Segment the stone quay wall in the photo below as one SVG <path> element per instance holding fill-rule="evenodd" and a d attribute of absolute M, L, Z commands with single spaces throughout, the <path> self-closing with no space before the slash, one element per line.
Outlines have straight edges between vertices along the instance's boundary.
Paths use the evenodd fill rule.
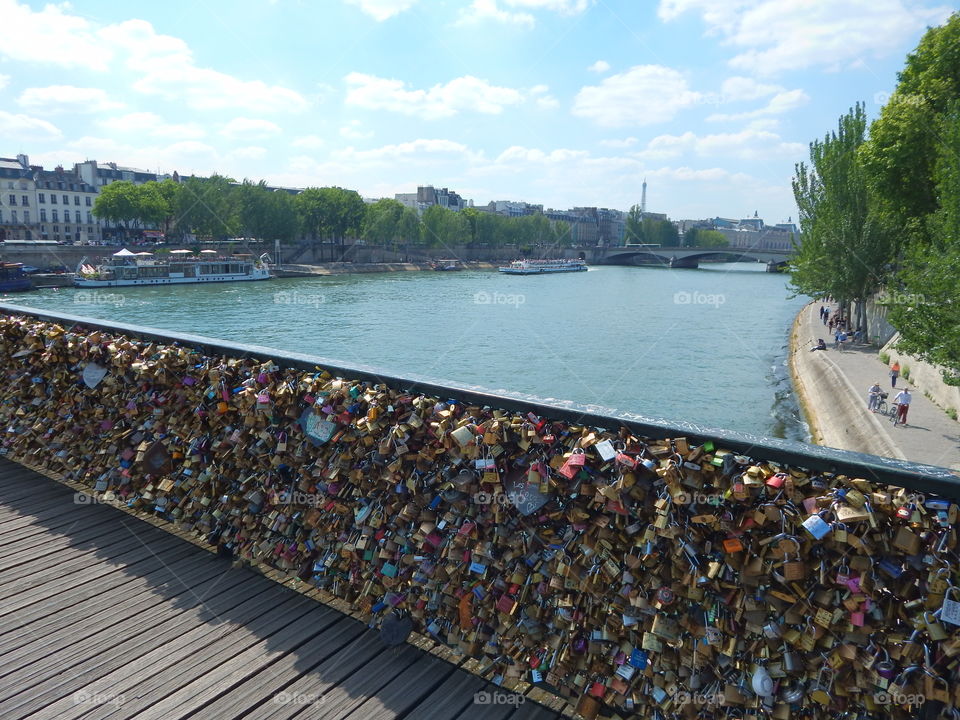
<path fill-rule="evenodd" d="M 531 398 L 499 396 L 325 364 L 321 359 L 2 305 L 0 323 L 2 453 L 57 478 L 85 484 L 90 498 L 111 500 L 195 534 L 222 554 L 265 565 L 330 592 L 375 624 L 389 621 L 393 632 L 404 624 L 480 662 L 478 671 L 514 690 L 536 685 L 568 700 L 585 718 L 612 712 L 640 717 L 726 717 L 735 708 L 749 716 L 834 718 L 841 712 L 916 718 L 916 706 L 957 705 L 956 665 L 960 652 L 960 589 L 951 589 L 956 580 L 957 478 L 947 470 L 632 416 L 598 415 L 596 409 L 541 405 Z"/>

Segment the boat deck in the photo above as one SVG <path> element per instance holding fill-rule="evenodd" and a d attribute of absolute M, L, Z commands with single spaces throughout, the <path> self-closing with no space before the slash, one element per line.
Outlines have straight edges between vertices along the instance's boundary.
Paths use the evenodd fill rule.
<path fill-rule="evenodd" d="M 152 524 L 108 505 L 80 503 L 70 488 L 5 459 L 0 459 L 0 717 L 9 720 L 123 719 L 174 720 L 182 718 L 327 718 L 438 720 L 549 720 L 563 715 L 526 697 L 511 695 L 457 666 L 464 660 L 449 661 L 409 644 L 390 649 L 362 622 L 246 568 L 242 568 Z M 497 694 L 498 704 L 475 703 L 477 692 Z"/>

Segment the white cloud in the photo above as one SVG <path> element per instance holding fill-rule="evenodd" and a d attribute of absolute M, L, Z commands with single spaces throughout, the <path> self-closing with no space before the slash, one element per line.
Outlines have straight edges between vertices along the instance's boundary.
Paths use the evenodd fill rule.
<path fill-rule="evenodd" d="M 700 14 L 709 34 L 721 36 L 725 43 L 740 51 L 729 61 L 731 66 L 763 75 L 818 66 L 831 70 L 862 65 L 864 58 L 886 56 L 928 25 L 943 22 L 952 10 L 947 6 L 929 7 L 897 0 L 848 0 L 842 3 L 813 2 L 801 0 L 661 0 L 658 10 L 661 20 L 670 21 L 691 10 Z"/>
<path fill-rule="evenodd" d="M 102 119 L 98 123 L 103 127 L 114 132 L 127 134 L 140 133 L 160 138 L 197 139 L 204 137 L 206 133 L 203 127 L 196 123 L 172 123 L 151 112 L 135 112 L 120 116 Z"/>
<path fill-rule="evenodd" d="M 609 63 L 603 60 L 598 60 L 591 65 L 586 69 L 591 72 L 600 73 L 604 73 L 610 70 L 611 67 Z"/>
<path fill-rule="evenodd" d="M 671 120 L 679 110 L 701 103 L 704 96 L 688 89 L 686 78 L 679 72 L 671 68 L 657 65 L 632 66 L 628 71 L 605 78 L 599 85 L 582 87 L 575 99 L 573 114 L 589 119 L 598 125 L 606 127 L 616 127 L 650 125 Z"/>
<path fill-rule="evenodd" d="M 296 138 L 290 143 L 292 147 L 315 150 L 324 147 L 326 143 L 324 139 L 316 135 L 308 135 Z"/>
<path fill-rule="evenodd" d="M 533 14 L 522 12 L 512 12 L 499 8 L 496 0 L 474 0 L 469 6 L 461 9 L 457 24 L 464 25 L 490 20 L 506 24 L 532 27 L 536 24 Z"/>
<path fill-rule="evenodd" d="M 650 140 L 646 148 L 634 155 L 640 158 L 648 160 L 678 157 L 690 151 L 701 157 L 731 156 L 741 159 L 754 160 L 802 154 L 807 147 L 801 143 L 786 142 L 777 134 L 769 131 L 755 128 L 747 128 L 737 133 L 722 133 L 699 136 L 689 131 L 679 135 L 661 135 Z"/>
<path fill-rule="evenodd" d="M 588 158 L 589 153 L 585 151 L 566 149 L 557 149 L 548 153 L 536 148 L 531 149 L 520 146 L 513 146 L 502 152 L 496 159 L 494 163 L 501 164 L 519 163 L 523 164 L 530 163 L 553 164 L 561 163 L 576 159 Z"/>
<path fill-rule="evenodd" d="M 361 128 L 361 124 L 359 120 L 354 120 L 339 129 L 340 135 L 345 138 L 350 139 L 367 139 L 373 136 L 373 131 L 363 131 Z"/>
<path fill-rule="evenodd" d="M 0 74 L 0 91 L 8 85 L 10 80 L 10 76 L 2 74 Z"/>
<path fill-rule="evenodd" d="M 708 117 L 707 121 L 734 121 L 757 118 L 769 115 L 783 114 L 802 106 L 809 102 L 810 98 L 802 89 L 778 92 L 764 107 L 755 110 L 729 114 L 715 114 Z"/>
<path fill-rule="evenodd" d="M 539 108 L 545 110 L 556 109 L 560 104 L 556 98 L 550 95 L 547 95 L 536 99 L 536 103 Z"/>
<path fill-rule="evenodd" d="M 221 130 L 221 134 L 230 139 L 273 136 L 282 132 L 281 128 L 276 124 L 267 120 L 242 117 L 231 119 Z"/>
<path fill-rule="evenodd" d="M 18 141 L 26 139 L 34 139 L 47 140 L 59 138 L 62 134 L 60 130 L 48 121 L 21 114 L 13 114 L 0 109 L 0 135 L 5 136 L 8 142 L 14 139 Z"/>
<path fill-rule="evenodd" d="M 737 76 L 725 79 L 721 86 L 721 97 L 724 102 L 747 101 L 761 98 L 785 90 L 781 86 L 770 84 L 763 84 L 752 78 Z"/>
<path fill-rule="evenodd" d="M 346 0 L 347 3 L 358 7 L 366 14 L 381 22 L 407 10 L 415 4 L 417 0 Z"/>
<path fill-rule="evenodd" d="M 119 63 L 123 63 L 139 77 L 132 85 L 137 91 L 169 100 L 181 100 L 194 109 L 244 108 L 259 112 L 283 112 L 303 110 L 310 104 L 296 91 L 256 80 L 244 81 L 231 75 L 197 65 L 189 47 L 182 39 L 157 33 L 150 22 L 135 19 L 100 27 L 83 17 L 69 14 L 70 5 L 47 5 L 39 13 L 12 0 L 0 0 L 0 16 L 3 20 L 4 39 L 0 46 L 0 54 L 15 60 L 115 72 Z"/>
<path fill-rule="evenodd" d="M 30 111 L 45 114 L 51 114 L 68 112 L 73 114 L 82 113 L 93 113 L 111 110 L 123 107 L 123 103 L 111 100 L 105 90 L 98 88 L 87 88 L 64 85 L 30 88 L 23 91 L 17 101 L 20 106 Z"/>
<path fill-rule="evenodd" d="M 33 11 L 28 5 L 21 5 L 14 0 L 0 0 L 0 16 L 3 20 L 3 40 L 0 44 L 0 54 L 14 60 L 35 63 L 53 64 L 65 67 L 79 67 L 102 71 L 107 70 L 112 56 L 112 50 L 97 37 L 95 26 L 83 17 L 68 14 L 70 6 L 65 3 L 61 5 L 49 4 L 39 11 Z"/>
<path fill-rule="evenodd" d="M 445 139 L 418 139 L 413 141 L 388 145 L 368 150 L 357 150 L 351 147 L 336 152 L 335 155 L 339 160 L 377 163 L 388 162 L 393 163 L 402 159 L 405 163 L 410 157 L 422 160 L 431 156 L 450 155 L 469 155 L 469 150 L 466 145 Z"/>
<path fill-rule="evenodd" d="M 470 76 L 456 78 L 445 84 L 438 84 L 427 90 L 409 90 L 403 81 L 384 78 L 353 72 L 345 77 L 348 88 L 346 104 L 373 110 L 386 110 L 428 119 L 452 117 L 463 111 L 473 111 L 488 114 L 499 114 L 505 106 L 519 104 L 523 99 L 523 95 L 515 89 L 490 85 L 487 81 Z"/>
<path fill-rule="evenodd" d="M 634 145 L 638 142 L 637 138 L 633 136 L 622 139 L 610 139 L 600 140 L 599 143 L 601 146 L 620 149 L 632 147 Z"/>
<path fill-rule="evenodd" d="M 580 13 L 584 11 L 593 4 L 593 0 L 505 0 L 506 4 L 513 7 L 518 7 L 538 10 L 542 9 L 559 13 L 563 15 L 571 15 Z"/>
<path fill-rule="evenodd" d="M 248 146 L 232 149 L 227 153 L 227 157 L 231 160 L 253 160 L 260 159 L 266 156 L 268 152 L 266 148 L 259 146 Z"/>

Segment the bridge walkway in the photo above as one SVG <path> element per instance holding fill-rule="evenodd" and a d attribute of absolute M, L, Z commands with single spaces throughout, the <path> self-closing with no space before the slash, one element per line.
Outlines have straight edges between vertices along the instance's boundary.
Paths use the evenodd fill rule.
<path fill-rule="evenodd" d="M 101 719 L 174 720 L 189 718 L 322 718 L 440 720 L 551 720 L 563 715 L 524 696 L 506 702 L 507 692 L 458 667 L 464 660 L 449 661 L 409 644 L 390 649 L 362 622 L 246 568 L 240 567 L 158 527 L 106 504 L 79 504 L 71 488 L 5 459 L 0 459 L 0 715 L 5 720 Z M 499 693 L 500 704 L 478 704 L 473 699 L 476 692 Z"/>

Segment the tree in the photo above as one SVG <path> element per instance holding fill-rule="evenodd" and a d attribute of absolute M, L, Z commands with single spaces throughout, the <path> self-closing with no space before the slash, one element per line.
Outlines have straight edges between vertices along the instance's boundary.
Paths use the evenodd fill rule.
<path fill-rule="evenodd" d="M 394 199 L 381 199 L 368 207 L 363 222 L 361 230 L 361 236 L 366 242 L 377 245 L 386 246 L 395 242 L 398 236 L 401 218 L 403 214 L 404 206 Z"/>
<path fill-rule="evenodd" d="M 124 232 L 129 226 L 129 222 L 139 219 L 140 207 L 139 192 L 136 186 L 131 181 L 118 181 L 102 187 L 91 211 L 96 217 L 114 223 L 124 223 Z"/>
<path fill-rule="evenodd" d="M 684 247 L 721 248 L 729 246 L 729 242 L 725 235 L 721 232 L 713 229 L 697 228 L 690 228 L 684 233 L 683 242 Z"/>
<path fill-rule="evenodd" d="M 225 238 L 236 235 L 240 227 L 238 193 L 234 191 L 235 180 L 215 174 L 208 178 L 189 177 L 181 182 L 181 188 L 177 196 L 177 224 L 180 229 L 202 236 Z"/>
<path fill-rule="evenodd" d="M 937 200 L 937 209 L 927 216 L 927 243 L 914 242 L 907 249 L 896 289 L 884 294 L 890 306 L 890 320 L 902 334 L 897 348 L 940 366 L 945 380 L 952 384 L 960 384 L 960 255 L 960 100 L 955 100 L 947 112 L 941 136 L 942 143 L 933 164 L 934 194 Z"/>
<path fill-rule="evenodd" d="M 625 242 L 629 244 L 644 244 L 648 242 L 644 233 L 643 224 L 643 215 L 640 205 L 634 204 L 630 209 L 627 216 L 625 226 Z"/>
<path fill-rule="evenodd" d="M 861 159 L 878 204 L 888 222 L 895 226 L 903 238 L 930 242 L 930 226 L 925 219 L 939 207 L 934 175 L 948 107 L 960 94 L 960 14 L 954 13 L 943 25 L 928 30 L 913 53 L 908 55 L 905 67 L 898 77 L 898 85 L 870 129 L 870 140 L 861 149 Z"/>
<path fill-rule="evenodd" d="M 456 245 L 462 245 L 469 234 L 469 225 L 465 217 L 460 213 L 438 205 L 432 205 L 425 210 L 422 218 L 424 229 L 424 243 L 430 247 L 440 247 L 449 248 Z"/>
<path fill-rule="evenodd" d="M 863 106 L 859 103 L 839 119 L 838 130 L 810 144 L 810 165 L 801 162 L 796 167 L 793 189 L 799 211 L 804 240 L 791 262 L 791 284 L 797 292 L 816 297 L 830 295 L 840 300 L 844 307 L 851 301 L 856 302 L 855 326 L 866 335 L 867 329 L 863 310 L 865 301 L 883 284 L 892 251 L 892 236 L 873 204 L 866 183 L 866 176 L 858 152 L 865 141 L 866 118 Z"/>
<path fill-rule="evenodd" d="M 319 238 L 332 240 L 342 246 L 346 237 L 351 234 L 360 235 L 366 209 L 366 205 L 357 192 L 336 187 L 324 187 L 322 188 L 308 188 L 297 196 L 296 205 L 301 225 L 305 232 L 309 233 L 315 241 Z"/>

